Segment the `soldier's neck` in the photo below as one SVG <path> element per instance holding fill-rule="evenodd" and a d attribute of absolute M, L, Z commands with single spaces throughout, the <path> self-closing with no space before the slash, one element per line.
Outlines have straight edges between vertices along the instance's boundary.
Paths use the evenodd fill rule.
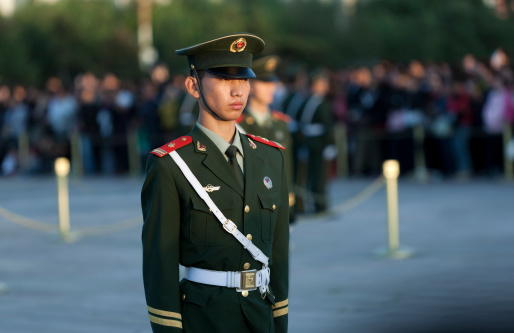
<path fill-rule="evenodd" d="M 226 121 L 215 119 L 211 117 L 204 117 L 200 116 L 198 120 L 199 124 L 210 130 L 218 135 L 232 145 L 236 132 L 235 121 Z"/>

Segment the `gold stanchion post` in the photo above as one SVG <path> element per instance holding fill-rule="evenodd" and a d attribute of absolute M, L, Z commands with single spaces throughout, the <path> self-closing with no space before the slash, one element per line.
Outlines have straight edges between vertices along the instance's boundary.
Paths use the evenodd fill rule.
<path fill-rule="evenodd" d="M 513 163 L 504 152 L 504 175 L 506 180 L 511 182 L 514 178 L 514 168 Z M 503 146 L 506 148 L 512 138 L 512 130 L 510 126 L 510 124 L 505 124 L 503 132 Z"/>
<path fill-rule="evenodd" d="M 397 180 L 400 173 L 400 169 L 398 161 L 394 160 L 388 160 L 383 163 L 383 174 L 386 180 L 388 226 L 388 248 L 378 250 L 378 255 L 385 257 L 397 259 L 403 259 L 412 256 L 412 251 L 406 248 L 401 248 L 399 238 L 398 188 L 397 184 Z"/>
<path fill-rule="evenodd" d="M 68 181 L 68 177 L 70 170 L 70 163 L 68 159 L 63 157 L 56 159 L 55 166 L 55 170 L 57 181 L 58 208 L 59 224 L 60 236 L 61 240 L 66 242 L 70 242 L 74 241 L 74 238 L 70 232 L 70 224 L 69 201 Z"/>

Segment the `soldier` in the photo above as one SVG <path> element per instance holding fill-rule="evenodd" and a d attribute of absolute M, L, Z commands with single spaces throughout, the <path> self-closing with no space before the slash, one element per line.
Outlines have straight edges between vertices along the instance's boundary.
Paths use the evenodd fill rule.
<path fill-rule="evenodd" d="M 187 90 L 198 102 L 200 111 L 198 121 L 190 133 L 154 150 L 147 160 L 146 177 L 141 194 L 144 223 L 142 234 L 143 252 L 143 276 L 147 306 L 153 332 L 287 332 L 288 310 L 288 257 L 289 237 L 288 214 L 288 195 L 284 149 L 281 145 L 264 138 L 238 132 L 235 125 L 246 105 L 250 87 L 249 79 L 256 76 L 251 70 L 253 55 L 261 52 L 264 46 L 263 40 L 252 34 L 234 33 L 176 51 L 177 55 L 184 55 L 188 58 L 190 74 L 185 83 Z M 186 267 L 185 278 L 179 282 L 179 263 Z"/>
<path fill-rule="evenodd" d="M 290 222 L 294 222 L 294 207 L 295 201 L 292 164 L 292 138 L 287 126 L 291 120 L 290 117 L 281 112 L 269 109 L 272 104 L 278 78 L 275 72 L 279 59 L 277 56 L 267 56 L 254 61 L 252 69 L 256 76 L 251 82 L 251 87 L 248 105 L 237 122 L 243 131 L 271 139 L 279 143 L 285 147 L 289 194 L 290 218 Z"/>
<path fill-rule="evenodd" d="M 297 180 L 299 184 L 305 184 L 306 189 L 312 193 L 314 204 L 314 209 L 316 213 L 327 211 L 326 188 L 326 184 L 328 176 L 328 161 L 333 159 L 336 154 L 333 135 L 333 128 L 334 120 L 331 106 L 327 99 L 327 95 L 330 87 L 328 75 L 323 71 L 315 71 L 311 76 L 311 94 L 304 104 L 298 115 L 298 120 L 300 128 L 301 138 L 298 149 L 299 153 L 299 163 L 306 162 L 305 178 L 303 181 L 300 173 L 297 177 L 301 180 Z"/>

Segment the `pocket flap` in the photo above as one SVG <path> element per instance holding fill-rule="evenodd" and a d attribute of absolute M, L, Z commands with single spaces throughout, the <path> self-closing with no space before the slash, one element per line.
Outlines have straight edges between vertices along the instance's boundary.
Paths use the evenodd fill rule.
<path fill-rule="evenodd" d="M 193 209 L 203 211 L 210 214 L 212 213 L 211 211 L 203 199 L 202 199 L 197 195 L 192 195 L 190 201 L 191 201 L 191 205 Z M 218 208 L 221 210 L 225 210 L 232 209 L 232 202 L 217 202 L 213 200 Z"/>
<path fill-rule="evenodd" d="M 274 202 L 273 198 L 267 196 L 259 195 L 258 194 L 261 204 L 262 208 L 268 209 L 272 211 L 274 211 L 273 207 L 275 203 Z"/>
<path fill-rule="evenodd" d="M 185 283 L 181 292 L 182 295 L 185 295 L 183 302 L 195 304 L 204 307 L 207 303 L 213 292 L 213 288 L 212 287 L 203 285 L 188 281 Z"/>

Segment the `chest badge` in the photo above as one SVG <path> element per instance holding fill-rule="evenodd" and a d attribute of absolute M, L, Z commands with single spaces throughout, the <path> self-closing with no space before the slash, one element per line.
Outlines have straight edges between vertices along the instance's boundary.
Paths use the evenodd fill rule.
<path fill-rule="evenodd" d="M 267 177 L 264 177 L 263 181 L 265 186 L 266 186 L 267 189 L 271 189 L 272 187 L 272 182 L 270 178 L 266 176 Z"/>
<path fill-rule="evenodd" d="M 210 184 L 208 184 L 205 188 L 205 189 L 207 192 L 211 192 L 216 191 L 220 189 L 220 186 L 214 186 Z"/>

